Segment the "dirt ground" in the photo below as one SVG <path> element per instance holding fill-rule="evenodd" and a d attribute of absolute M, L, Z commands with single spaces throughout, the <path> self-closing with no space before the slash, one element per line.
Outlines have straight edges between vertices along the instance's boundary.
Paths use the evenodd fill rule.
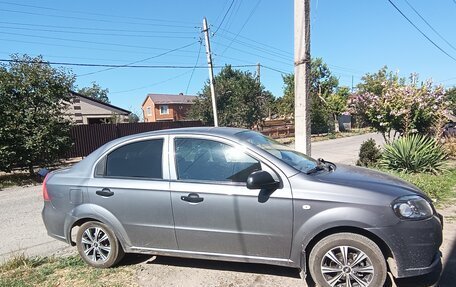
<path fill-rule="evenodd" d="M 307 286 L 301 278 L 297 269 L 288 268 L 257 264 L 248 264 L 205 260 L 187 259 L 168 257 L 156 257 L 133 255 L 125 260 L 127 264 L 138 264 L 137 278 L 140 286 L 147 287 L 163 286 L 182 287 L 204 287 L 208 286 L 219 287 L 254 287 L 313 286 L 311 281 Z M 445 216 L 444 233 L 444 241 L 441 247 L 443 267 L 439 287 L 456 287 L 456 205 L 443 209 L 439 211 Z M 424 287 L 433 286 L 432 282 L 440 274 L 432 274 L 431 276 L 419 277 L 412 280 L 400 280 L 394 283 L 388 283 L 387 286 L 410 287 Z"/>

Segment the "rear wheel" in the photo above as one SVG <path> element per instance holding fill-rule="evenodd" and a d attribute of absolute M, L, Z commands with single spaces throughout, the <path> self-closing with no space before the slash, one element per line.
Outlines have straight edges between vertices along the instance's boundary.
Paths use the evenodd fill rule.
<path fill-rule="evenodd" d="M 94 267 L 101 268 L 108 268 L 119 262 L 124 257 L 124 252 L 115 234 L 103 223 L 91 221 L 83 224 L 79 229 L 76 238 L 76 244 L 80 255 L 85 262 Z"/>
<path fill-rule="evenodd" d="M 316 244 L 310 253 L 309 258 L 309 270 L 313 279 L 318 286 L 327 287 L 365 287 L 369 286 L 374 287 L 383 286 L 385 282 L 387 273 L 386 262 L 380 249 L 373 241 L 361 235 L 349 233 L 341 233 L 327 236 Z"/>

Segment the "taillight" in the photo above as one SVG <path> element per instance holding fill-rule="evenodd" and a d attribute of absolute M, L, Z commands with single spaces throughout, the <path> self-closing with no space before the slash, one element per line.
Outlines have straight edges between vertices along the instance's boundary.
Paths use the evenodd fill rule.
<path fill-rule="evenodd" d="M 51 199 L 48 192 L 46 182 L 47 184 L 47 180 L 49 176 L 49 174 L 47 174 L 44 179 L 43 182 L 42 188 L 43 196 L 43 200 L 46 201 L 50 201 Z"/>

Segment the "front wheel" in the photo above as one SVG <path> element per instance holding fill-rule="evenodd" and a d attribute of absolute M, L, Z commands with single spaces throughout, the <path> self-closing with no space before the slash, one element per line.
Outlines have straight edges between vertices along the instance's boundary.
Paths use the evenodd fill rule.
<path fill-rule="evenodd" d="M 76 241 L 77 248 L 80 255 L 85 262 L 94 267 L 101 268 L 108 268 L 114 265 L 121 260 L 124 255 L 124 251 L 120 245 L 118 240 L 113 232 L 103 223 L 91 221 L 92 222 L 87 222 L 82 225 L 77 232 Z"/>
<path fill-rule="evenodd" d="M 374 287 L 383 286 L 385 282 L 387 273 L 386 262 L 380 249 L 373 241 L 361 235 L 349 233 L 340 233 L 327 236 L 317 243 L 309 254 L 309 270 L 313 279 L 318 286 L 327 287 Z"/>

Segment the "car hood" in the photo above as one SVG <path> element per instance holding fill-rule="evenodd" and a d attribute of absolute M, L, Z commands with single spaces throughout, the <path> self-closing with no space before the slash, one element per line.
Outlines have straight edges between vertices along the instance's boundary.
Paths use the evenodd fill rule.
<path fill-rule="evenodd" d="M 425 194 L 415 186 L 394 176 L 381 172 L 365 168 L 338 164 L 336 170 L 329 172 L 320 172 L 314 174 L 314 179 L 320 182 L 331 184 L 339 185 L 376 192 L 387 194 L 393 197 L 397 197 L 405 195 L 418 194 L 427 198 Z"/>

